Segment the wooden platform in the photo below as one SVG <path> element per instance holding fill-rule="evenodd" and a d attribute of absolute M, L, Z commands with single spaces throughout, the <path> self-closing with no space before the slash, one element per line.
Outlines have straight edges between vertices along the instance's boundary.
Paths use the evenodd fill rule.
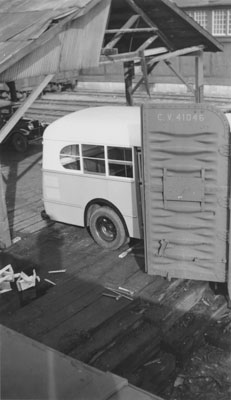
<path fill-rule="evenodd" d="M 35 269 L 41 280 L 37 288 L 37 293 L 32 289 L 25 291 L 21 300 L 14 285 L 11 291 L 0 296 L 0 318 L 3 325 L 103 371 L 109 371 L 127 379 L 130 383 L 155 394 L 165 397 L 169 388 L 173 388 L 174 381 L 195 348 L 199 344 L 212 321 L 217 320 L 228 310 L 224 295 L 214 295 L 207 282 L 183 281 L 179 279 L 170 281 L 157 276 L 148 276 L 144 271 L 143 245 L 141 241 L 134 241 L 129 245 L 134 248 L 121 259 L 121 253 L 127 250 L 128 246 L 119 251 L 111 252 L 99 248 L 84 229 L 57 223 L 47 223 L 42 220 L 40 214 L 43 207 L 42 201 L 41 162 L 41 145 L 32 145 L 26 155 L 19 155 L 5 148 L 1 149 L 1 159 L 3 175 L 6 186 L 6 195 L 12 238 L 21 238 L 7 250 L 0 253 L 0 268 L 11 262 L 15 272 L 24 271 L 29 274 Z M 116 289 L 122 287 L 132 292 L 132 299 L 109 297 L 114 293 L 107 288 Z M 67 271 L 50 275 L 50 270 L 63 270 Z"/>
<path fill-rule="evenodd" d="M 127 380 L 108 372 L 102 372 L 70 357 L 68 357 L 50 348 L 28 338 L 0 325 L 1 359 L 1 399 L 5 399 L 30 400 L 35 399 L 78 400 L 105 400 L 109 399 L 126 400 L 161 400 L 161 398 L 146 392 L 129 384 Z"/>

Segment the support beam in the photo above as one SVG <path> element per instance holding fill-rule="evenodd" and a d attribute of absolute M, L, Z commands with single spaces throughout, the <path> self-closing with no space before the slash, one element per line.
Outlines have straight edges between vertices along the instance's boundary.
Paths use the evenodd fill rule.
<path fill-rule="evenodd" d="M 121 31 L 117 33 L 113 38 L 104 48 L 104 50 L 106 49 L 110 49 L 114 47 L 116 45 L 123 35 L 123 34 Z M 128 20 L 121 28 L 122 29 L 127 29 L 134 25 L 134 23 L 141 17 L 138 15 L 132 15 Z"/>
<path fill-rule="evenodd" d="M 132 61 L 128 62 L 125 62 L 124 65 L 124 72 L 125 88 L 125 92 L 127 105 L 131 106 L 133 105 L 132 88 L 132 83 L 134 75 L 134 62 Z"/>
<path fill-rule="evenodd" d="M 12 102 L 16 102 L 18 101 L 17 94 L 16 86 L 14 81 L 8 81 L 10 82 L 6 82 L 7 86 L 9 87 L 10 93 L 10 97 Z"/>
<path fill-rule="evenodd" d="M 135 92 L 143 82 L 144 81 L 144 77 L 143 75 L 133 88 L 132 90 L 132 94 L 136 93 Z M 157 62 L 154 64 L 152 64 L 151 68 L 148 64 L 147 67 L 147 74 L 149 75 L 153 70 L 159 63 Z"/>
<path fill-rule="evenodd" d="M 5 199 L 5 192 L 4 188 L 3 183 L 1 168 L 1 162 L 0 165 L 0 249 L 4 249 L 10 246 L 11 244 L 11 239 L 9 225 L 7 213 L 7 211 Z"/>
<path fill-rule="evenodd" d="M 175 57 L 186 55 L 191 55 L 196 52 L 197 52 L 197 54 L 203 50 L 203 46 L 191 46 L 193 47 L 185 48 L 171 52 L 170 52 L 153 57 L 153 58 L 150 63 L 151 65 L 152 63 L 154 64 L 157 62 L 168 60 Z"/>
<path fill-rule="evenodd" d="M 124 62 L 131 61 L 140 60 L 139 50 L 135 50 L 137 51 L 123 53 L 112 55 L 102 55 L 100 58 L 100 63 L 101 65 L 106 64 L 111 64 L 112 62 L 116 63 L 117 62 Z M 147 57 L 151 57 L 155 55 L 162 54 L 167 52 L 167 49 L 164 47 L 160 47 L 158 48 L 148 49 L 144 50 L 144 56 Z M 105 47 L 104 50 L 105 52 Z"/>
<path fill-rule="evenodd" d="M 188 84 L 188 83 L 181 74 L 177 71 L 176 70 L 169 61 L 165 60 L 167 61 L 164 61 L 165 63 L 169 68 L 179 79 L 182 83 L 184 83 L 191 93 L 195 96 L 195 91 L 192 86 Z"/>
<path fill-rule="evenodd" d="M 155 35 L 151 37 L 146 40 L 137 50 L 138 51 L 143 51 L 153 43 L 158 37 L 159 36 Z"/>
<path fill-rule="evenodd" d="M 195 62 L 195 101 L 198 103 L 203 102 L 204 93 L 204 84 L 203 59 L 203 51 L 200 51 L 198 55 L 196 55 Z"/>
<path fill-rule="evenodd" d="M 34 90 L 25 101 L 22 105 L 13 115 L 3 127 L 0 131 L 0 143 L 2 143 L 7 136 L 15 125 L 20 119 L 35 100 L 55 75 L 52 74 L 45 77 L 38 87 L 37 86 Z"/>
<path fill-rule="evenodd" d="M 123 28 L 115 29 L 105 30 L 105 34 L 115 34 L 119 33 L 123 34 L 138 33 L 146 33 L 155 32 L 159 29 L 152 27 L 148 28 L 131 28 L 127 29 Z"/>
<path fill-rule="evenodd" d="M 141 58 L 141 68 L 144 80 L 145 87 L 148 95 L 151 97 L 150 92 L 148 77 L 148 72 L 146 59 L 144 55 L 144 51 L 140 51 L 139 53 Z"/>

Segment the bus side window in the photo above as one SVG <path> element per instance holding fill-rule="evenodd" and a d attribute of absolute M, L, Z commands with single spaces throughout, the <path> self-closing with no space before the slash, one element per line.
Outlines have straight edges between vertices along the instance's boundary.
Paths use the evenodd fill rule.
<path fill-rule="evenodd" d="M 105 175 L 105 161 L 104 146 L 100 145 L 88 145 L 84 144 L 82 145 L 82 149 L 83 163 L 84 173 L 91 174 L 96 174 Z"/>
<path fill-rule="evenodd" d="M 108 157 L 109 171 L 109 175 L 113 176 L 117 176 L 129 178 L 133 178 L 133 170 L 132 153 L 132 149 L 130 148 L 118 147 L 108 147 Z"/>
<path fill-rule="evenodd" d="M 60 160 L 62 165 L 65 169 L 80 170 L 80 160 L 79 145 L 68 145 L 63 148 L 60 153 Z"/>

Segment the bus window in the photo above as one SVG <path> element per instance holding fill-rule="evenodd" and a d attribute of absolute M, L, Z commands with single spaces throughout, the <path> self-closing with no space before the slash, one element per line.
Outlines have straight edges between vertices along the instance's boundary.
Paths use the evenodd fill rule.
<path fill-rule="evenodd" d="M 84 172 L 88 174 L 96 174 L 105 175 L 105 159 L 104 146 L 93 145 L 89 145 L 83 144 L 82 147 L 83 164 Z"/>
<path fill-rule="evenodd" d="M 60 155 L 60 159 L 62 166 L 66 169 L 80 170 L 80 162 L 79 145 L 68 145 L 61 150 Z"/>
<path fill-rule="evenodd" d="M 108 147 L 108 151 L 107 152 L 108 156 L 109 170 L 109 175 L 113 176 L 117 176 L 129 178 L 133 178 L 133 172 L 132 153 L 132 149 L 130 148 L 116 147 Z"/>

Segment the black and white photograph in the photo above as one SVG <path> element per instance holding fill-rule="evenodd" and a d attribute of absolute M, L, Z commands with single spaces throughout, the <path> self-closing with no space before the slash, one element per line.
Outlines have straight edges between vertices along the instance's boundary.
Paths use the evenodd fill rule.
<path fill-rule="evenodd" d="M 231 0 L 0 0 L 0 400 L 231 400 Z"/>

